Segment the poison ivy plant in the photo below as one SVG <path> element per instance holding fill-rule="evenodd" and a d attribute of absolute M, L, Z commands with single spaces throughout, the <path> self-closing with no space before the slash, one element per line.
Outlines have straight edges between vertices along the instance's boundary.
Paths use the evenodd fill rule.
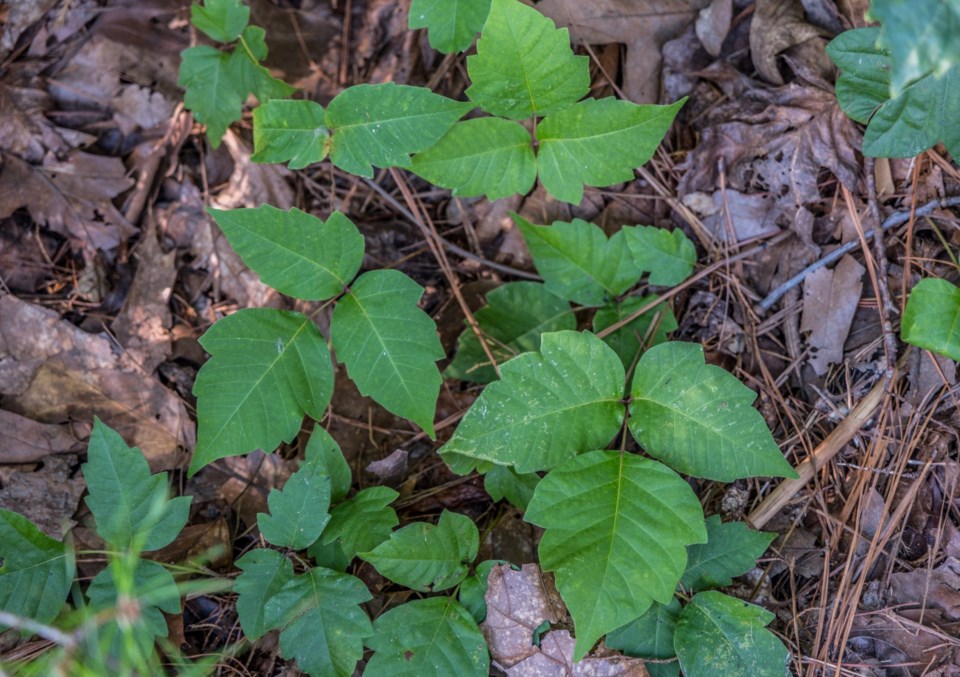
<path fill-rule="evenodd" d="M 305 461 L 285 483 L 282 490 L 272 489 L 267 498 L 270 513 L 258 513 L 258 526 L 262 535 L 272 544 L 296 550 L 304 549 L 318 539 L 330 519 L 329 509 L 331 497 L 331 479 L 322 460 L 316 458 Z"/>
<path fill-rule="evenodd" d="M 396 511 L 388 505 L 399 497 L 399 493 L 387 487 L 370 487 L 359 492 L 352 498 L 335 507 L 331 514 L 330 521 L 323 533 L 322 543 L 326 545 L 336 544 L 347 559 L 353 559 L 358 553 L 371 551 L 388 539 L 392 530 L 399 522 Z"/>
<path fill-rule="evenodd" d="M 691 274 L 697 258 L 695 246 L 680 229 L 670 230 L 648 226 L 637 226 L 625 229 L 626 243 L 637 266 L 644 271 L 649 272 L 649 281 L 650 285 L 668 286 L 680 284 Z"/>
<path fill-rule="evenodd" d="M 945 280 L 933 278 L 926 278 L 917 283 L 912 290 L 905 309 L 901 324 L 902 338 L 906 342 L 948 357 L 954 360 L 960 360 L 960 289 Z"/>
<path fill-rule="evenodd" d="M 742 522 L 723 522 L 719 516 L 715 515 L 706 519 L 707 542 L 689 546 L 687 566 L 679 582 L 687 591 L 702 591 L 731 585 L 733 577 L 740 576 L 753 568 L 758 557 L 762 556 L 777 534 L 754 531 Z"/>
<path fill-rule="evenodd" d="M 608 634 L 605 640 L 605 645 L 610 648 L 622 651 L 627 655 L 656 660 L 676 658 L 674 645 L 676 632 L 677 619 L 681 610 L 681 604 L 676 597 L 666 604 L 655 603 L 642 615 L 630 623 Z M 679 663 L 675 661 L 664 663 L 647 662 L 645 666 L 651 677 L 676 677 L 679 673 Z"/>
<path fill-rule="evenodd" d="M 490 9 L 491 0 L 413 0 L 410 6 L 408 24 L 410 29 L 427 28 L 430 45 L 436 50 L 446 53 L 464 51 L 472 44 L 474 39 L 483 26 Z"/>
<path fill-rule="evenodd" d="M 668 304 L 662 303 L 636 317 L 604 337 L 604 341 L 618 354 L 626 368 L 630 368 L 636 359 L 644 350 L 668 341 L 668 334 L 679 328 L 676 319 Z M 655 296 L 628 297 L 622 301 L 609 304 L 599 309 L 593 318 L 593 330 L 598 333 L 619 322 L 628 320 L 636 315 L 637 311 L 658 300 Z"/>

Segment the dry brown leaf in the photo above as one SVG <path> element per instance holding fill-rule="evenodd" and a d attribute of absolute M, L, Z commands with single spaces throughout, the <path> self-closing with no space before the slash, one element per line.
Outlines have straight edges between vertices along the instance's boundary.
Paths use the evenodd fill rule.
<path fill-rule="evenodd" d="M 820 34 L 820 30 L 805 21 L 803 4 L 798 0 L 757 0 L 750 32 L 750 45 L 752 61 L 762 77 L 772 84 L 780 85 L 784 82 L 776 63 L 777 56 L 785 50 Z"/>
<path fill-rule="evenodd" d="M 0 85 L 0 149 L 14 154 L 31 163 L 40 163 L 48 149 L 59 154 L 68 151 L 68 145 L 44 113 L 51 105 L 50 95 L 38 88 L 38 83 L 32 79 L 27 83 L 15 84 L 11 82 L 14 78 L 8 75 Z"/>
<path fill-rule="evenodd" d="M 366 466 L 365 470 L 374 475 L 383 483 L 394 485 L 405 480 L 407 472 L 409 452 L 406 449 L 398 448 L 386 457 L 370 463 Z"/>
<path fill-rule="evenodd" d="M 0 34 L 0 60 L 4 59 L 14 48 L 20 35 L 40 19 L 56 4 L 56 0 L 21 0 L 10 3 L 8 9 L 9 14 Z"/>
<path fill-rule="evenodd" d="M 83 446 L 72 433 L 69 426 L 41 423 L 8 411 L 0 410 L 0 430 L 4 431 L 0 439 L 0 464 L 13 464 L 32 463 L 52 454 L 65 453 L 75 453 L 83 450 Z"/>
<path fill-rule="evenodd" d="M 71 518 L 77 509 L 80 498 L 86 486 L 82 478 L 74 475 L 72 466 L 77 465 L 78 457 L 71 455 L 52 455 L 44 458 L 41 466 L 35 469 L 21 469 L 3 472 L 2 488 L 0 488 L 0 507 L 17 512 L 28 518 L 46 534 L 59 540 L 73 524 Z"/>
<path fill-rule="evenodd" d="M 848 336 L 862 291 L 862 278 L 865 268 L 851 256 L 845 255 L 833 270 L 821 268 L 806 277 L 803 287 L 803 309 L 801 319 L 801 332 L 808 332 L 807 341 L 812 350 L 808 361 L 818 375 L 824 375 L 830 365 L 842 361 L 844 344 Z"/>
<path fill-rule="evenodd" d="M 715 57 L 719 55 L 724 41 L 730 29 L 733 7 L 733 0 L 712 0 L 710 4 L 700 11 L 695 24 L 696 34 L 708 53 Z"/>
<path fill-rule="evenodd" d="M 919 568 L 909 572 L 894 573 L 890 575 L 890 585 L 887 595 L 888 604 L 902 604 L 940 610 L 948 620 L 956 621 L 960 619 L 960 560 L 948 556 L 936 569 Z"/>

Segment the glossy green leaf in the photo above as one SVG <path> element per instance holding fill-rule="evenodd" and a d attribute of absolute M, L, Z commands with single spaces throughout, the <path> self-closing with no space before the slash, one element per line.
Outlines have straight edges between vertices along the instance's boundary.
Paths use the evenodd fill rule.
<path fill-rule="evenodd" d="M 540 480 L 540 476 L 535 473 L 518 474 L 513 468 L 501 465 L 495 465 L 492 469 L 484 474 L 484 488 L 494 502 L 505 498 L 514 506 L 522 511 L 526 510 L 535 489 Z"/>
<path fill-rule="evenodd" d="M 206 124 L 211 147 L 215 148 L 219 146 L 224 133 L 230 124 L 240 119 L 246 94 L 239 92 L 228 67 L 230 55 L 207 45 L 199 45 L 182 51 L 181 65 L 179 73 L 178 84 L 186 89 L 184 97 L 184 104 L 187 109 L 191 110 L 198 121 Z"/>
<path fill-rule="evenodd" d="M 245 99 L 248 94 L 253 94 L 261 103 L 273 99 L 285 98 L 296 92 L 295 88 L 272 76 L 268 70 L 259 63 L 267 57 L 268 51 L 265 40 L 265 30 L 257 26 L 248 26 L 242 32 L 239 45 L 234 49 L 226 65 L 238 90 Z"/>
<path fill-rule="evenodd" d="M 506 283 L 485 295 L 487 304 L 475 313 L 475 318 L 487 339 L 488 346 L 499 364 L 523 352 L 539 350 L 542 333 L 576 329 L 576 319 L 568 302 L 547 290 L 543 283 L 525 282 Z M 498 378 L 472 329 L 467 327 L 459 337 L 457 351 L 454 359 L 444 372 L 445 377 L 471 381 L 475 383 L 488 383 Z"/>
<path fill-rule="evenodd" d="M 439 450 L 447 462 L 453 464 L 456 472 L 466 474 L 479 460 L 512 466 L 519 474 L 550 469 L 578 453 L 607 445 L 621 427 L 624 414 L 623 398 L 624 368 L 616 354 L 598 338 L 588 333 L 563 331 L 543 334 L 540 352 L 525 353 L 501 365 L 501 380 L 487 386 L 462 420 L 451 439 Z"/>
<path fill-rule="evenodd" d="M 708 539 L 706 543 L 688 546 L 688 564 L 680 582 L 687 591 L 699 591 L 731 585 L 733 578 L 744 574 L 756 566 L 756 561 L 766 550 L 775 537 L 775 533 L 762 532 L 751 529 L 743 522 L 736 521 L 724 523 L 718 514 L 707 518 L 706 525 Z"/>
<path fill-rule="evenodd" d="M 284 294 L 307 300 L 328 299 L 342 292 L 360 269 L 364 251 L 364 239 L 354 224 L 340 212 L 333 212 L 326 222 L 296 208 L 285 211 L 265 204 L 256 208 L 225 210 L 208 210 L 245 263 L 259 274 L 264 282 Z"/>
<path fill-rule="evenodd" d="M 600 637 L 642 615 L 653 602 L 669 603 L 687 562 L 686 545 L 707 540 L 700 503 L 688 483 L 663 464 L 628 453 L 613 451 L 591 451 L 568 461 L 551 471 L 538 485 L 524 519 L 546 530 L 538 548 L 542 568 L 556 573 L 557 586 L 574 619 L 576 641 L 574 658 L 579 661 Z"/>
<path fill-rule="evenodd" d="M 409 602 L 389 611 L 376 620 L 373 634 L 366 640 L 366 645 L 375 652 L 367 664 L 366 674 L 387 677 L 401 675 L 411 677 L 486 677 L 489 673 L 489 655 L 483 634 L 467 610 L 452 598 L 436 597 Z"/>
<path fill-rule="evenodd" d="M 752 476 L 796 477 L 796 473 L 784 458 L 759 412 L 751 406 L 757 394 L 720 367 L 705 364 L 703 350 L 698 343 L 669 342 L 650 349 L 640 358 L 633 380 L 629 427 L 636 441 L 650 454 L 682 473 L 725 482 Z"/>
<path fill-rule="evenodd" d="M 280 592 L 294 577 L 293 567 L 289 560 L 279 551 L 263 548 L 257 548 L 248 552 L 235 562 L 242 573 L 234 581 L 233 591 L 237 594 L 236 611 L 245 636 L 251 641 L 255 641 L 272 629 L 279 627 L 285 610 L 273 601 Z"/>
<path fill-rule="evenodd" d="M 661 303 L 602 339 L 620 356 L 625 368 L 629 368 L 641 350 L 666 342 L 670 333 L 678 328 L 676 318 L 667 303 Z M 597 333 L 628 317 L 641 308 L 656 300 L 656 296 L 629 297 L 620 302 L 599 308 L 593 319 L 593 330 Z"/>
<path fill-rule="evenodd" d="M 926 278 L 915 285 L 910 294 L 901 323 L 902 338 L 904 342 L 944 355 L 954 360 L 960 360 L 960 288 L 942 279 Z"/>
<path fill-rule="evenodd" d="M 383 269 L 366 272 L 353 283 L 349 293 L 341 299 L 334 310 L 331 327 L 331 337 L 338 359 L 346 365 L 349 375 L 363 395 L 371 397 L 391 412 L 415 422 L 433 438 L 434 434 L 433 422 L 441 381 L 435 362 L 445 356 L 433 320 L 417 306 L 423 291 L 418 284 L 399 271 Z"/>
<path fill-rule="evenodd" d="M 530 135 L 521 125 L 504 119 L 485 117 L 458 122 L 435 146 L 414 156 L 411 167 L 413 172 L 434 184 L 452 190 L 454 195 L 469 197 L 485 195 L 491 200 L 529 192 L 536 180 L 536 161 Z"/>
<path fill-rule="evenodd" d="M 317 460 L 307 460 L 290 477 L 281 490 L 271 489 L 267 498 L 270 513 L 259 513 L 257 519 L 259 528 L 264 538 L 273 545 L 294 550 L 304 549 L 318 539 L 330 519 L 331 480 L 324 464 Z"/>
<path fill-rule="evenodd" d="M 558 199 L 574 204 L 582 202 L 584 185 L 601 187 L 632 180 L 635 168 L 642 166 L 650 159 L 674 120 L 685 99 L 668 106 L 641 105 L 610 97 L 601 99 L 587 99 L 543 119 L 537 126 L 536 137 L 539 141 L 538 166 L 539 177 L 547 191 Z"/>
<path fill-rule="evenodd" d="M 174 540 L 188 520 L 191 497 L 185 496 L 169 499 L 169 480 L 166 472 L 151 475 L 147 461 L 139 448 L 129 448 L 119 434 L 95 418 L 93 430 L 90 437 L 86 463 L 81 467 L 90 494 L 84 499 L 95 519 L 98 534 L 110 545 L 118 549 L 135 548 L 139 550 L 154 550 L 164 547 Z"/>
<path fill-rule="evenodd" d="M 467 58 L 468 73 L 473 84 L 466 91 L 467 96 L 492 114 L 518 120 L 544 115 L 568 107 L 587 94 L 590 85 L 588 57 L 573 55 L 568 29 L 557 29 L 554 23 L 535 9 L 515 0 L 493 0 L 477 46 L 477 54 Z"/>
<path fill-rule="evenodd" d="M 305 457 L 308 462 L 317 462 L 323 465 L 331 479 L 331 502 L 336 503 L 344 499 L 349 492 L 352 484 L 352 472 L 338 444 L 327 431 L 316 425 L 307 444 L 305 451 Z"/>
<path fill-rule="evenodd" d="M 674 643 L 676 624 L 681 608 L 680 601 L 673 597 L 668 604 L 654 603 L 643 615 L 626 625 L 608 634 L 603 642 L 609 648 L 621 651 L 630 656 L 661 660 L 675 657 Z M 674 677 L 679 674 L 679 663 L 675 661 L 671 663 L 647 663 L 645 666 L 652 677 Z"/>
<path fill-rule="evenodd" d="M 44 534 L 25 516 L 0 508 L 0 590 L 0 608 L 8 612 L 43 623 L 49 623 L 59 615 L 70 589 L 75 571 L 74 561 L 65 544 Z M 0 623 L 0 631 L 7 629 Z"/>
<path fill-rule="evenodd" d="M 410 8 L 408 25 L 410 29 L 427 28 L 430 45 L 439 52 L 448 53 L 464 51 L 472 44 L 476 35 L 482 28 L 490 9 L 490 0 L 413 0 Z"/>
<path fill-rule="evenodd" d="M 625 241 L 636 264 L 641 270 L 649 272 L 649 283 L 658 286 L 671 286 L 679 284 L 689 277 L 697 260 L 697 255 L 695 246 L 680 229 L 670 230 L 649 226 L 624 227 Z"/>
<path fill-rule="evenodd" d="M 378 547 L 389 538 L 392 530 L 400 522 L 395 511 L 389 504 L 399 498 L 399 493 L 388 487 L 377 486 L 361 490 L 357 495 L 335 507 L 331 515 L 331 519 L 321 538 L 323 544 L 337 544 L 347 559 L 351 561 L 358 552 L 368 552 Z"/>
<path fill-rule="evenodd" d="M 622 229 L 608 239 L 601 227 L 577 218 L 570 222 L 556 222 L 551 226 L 535 226 L 514 213 L 513 218 L 522 232 L 538 271 L 543 278 L 546 288 L 561 298 L 568 299 L 582 305 L 599 306 L 610 296 L 616 296 L 623 293 L 638 281 L 643 271 L 635 263 L 627 249 Z"/>
<path fill-rule="evenodd" d="M 216 41 L 227 43 L 236 40 L 247 25 L 250 17 L 250 9 L 239 0 L 204 0 L 203 5 L 195 3 L 191 7 L 191 23 L 198 29 Z"/>
<path fill-rule="evenodd" d="M 250 157 L 252 161 L 263 163 L 280 163 L 287 162 L 290 169 L 300 169 L 323 160 L 327 155 L 329 143 L 329 134 L 324 121 L 324 108 L 313 101 L 305 100 L 273 99 L 264 102 L 253 111 L 254 154 Z"/>
<path fill-rule="evenodd" d="M 467 516 L 444 510 L 437 525 L 421 522 L 413 523 L 391 534 L 390 538 L 370 552 L 359 553 L 361 558 L 371 563 L 381 575 L 398 584 L 423 592 L 445 590 L 459 583 L 467 574 L 469 566 L 477 555 L 479 544 L 479 535 L 475 523 Z"/>
<path fill-rule="evenodd" d="M 750 675 L 754 677 L 783 677 L 789 674 L 787 667 L 789 655 L 781 640 L 763 627 L 775 619 L 773 614 L 759 607 L 714 591 L 698 593 L 681 611 L 677 620 L 675 647 L 682 671 L 688 675 L 724 674 L 729 675 Z"/>
<path fill-rule="evenodd" d="M 198 440 L 190 467 L 190 475 L 216 459 L 261 449 L 272 452 L 281 442 L 291 442 L 299 431 L 304 414 L 320 420 L 332 395 L 333 369 L 326 342 L 311 319 L 300 313 L 261 308 L 241 310 L 217 322 L 200 338 L 200 343 L 211 356 L 198 373 L 193 393 L 198 397 Z"/>
<path fill-rule="evenodd" d="M 508 564 L 503 560 L 485 560 L 477 565 L 474 572 L 465 579 L 460 585 L 458 598 L 463 607 L 468 611 L 477 623 L 481 623 L 485 620 L 487 613 L 487 608 L 485 597 L 488 587 L 488 577 L 493 567 L 502 564 Z"/>
<path fill-rule="evenodd" d="M 828 44 L 826 48 L 827 53 L 842 72 L 836 82 L 835 89 L 838 103 L 847 115 L 857 121 L 866 124 L 877 109 L 890 98 L 890 60 L 889 53 L 877 47 L 880 33 L 877 27 L 844 31 Z"/>
<path fill-rule="evenodd" d="M 473 106 L 468 103 L 458 102 L 436 94 L 425 88 L 388 83 L 373 85 L 365 84 L 346 88 L 329 103 L 325 116 L 326 125 L 333 131 L 330 153 L 331 159 L 336 166 L 350 173 L 369 177 L 373 176 L 373 165 L 378 167 L 409 166 L 411 154 L 431 148 Z"/>

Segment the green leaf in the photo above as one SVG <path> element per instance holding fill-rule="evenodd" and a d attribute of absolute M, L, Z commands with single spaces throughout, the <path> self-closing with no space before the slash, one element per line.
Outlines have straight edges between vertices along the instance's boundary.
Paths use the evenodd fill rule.
<path fill-rule="evenodd" d="M 673 286 L 681 283 L 690 275 L 697 260 L 696 248 L 680 229 L 671 230 L 648 226 L 624 227 L 626 242 L 635 263 L 640 269 L 649 272 L 649 284 L 660 286 Z"/>
<path fill-rule="evenodd" d="M 184 100 L 185 107 L 193 112 L 196 119 L 207 125 L 208 136 L 212 147 L 217 148 L 220 144 L 222 137 L 229 125 L 240 119 L 246 94 L 238 90 L 228 66 L 230 55 L 207 45 L 199 45 L 182 51 L 181 65 L 179 73 L 178 84 L 186 89 Z"/>
<path fill-rule="evenodd" d="M 260 308 L 241 310 L 216 322 L 199 341 L 211 357 L 198 374 L 193 393 L 198 397 L 198 440 L 190 467 L 190 475 L 217 459 L 261 449 L 272 452 L 281 442 L 291 442 L 299 431 L 305 413 L 315 419 L 321 419 L 332 394 L 333 369 L 326 343 L 311 319 L 299 313 Z"/>
<path fill-rule="evenodd" d="M 575 660 L 580 660 L 600 637 L 642 615 L 653 602 L 669 603 L 687 561 L 686 545 L 706 540 L 702 509 L 689 484 L 663 464 L 628 453 L 613 451 L 592 451 L 575 458 L 552 470 L 538 485 L 524 519 L 546 529 L 539 546 L 541 568 L 556 572 L 557 586 L 574 619 L 576 633 Z"/>
<path fill-rule="evenodd" d="M 264 282 L 284 294 L 306 300 L 324 300 L 341 293 L 360 269 L 364 251 L 364 239 L 354 224 L 340 212 L 333 212 L 326 222 L 296 208 L 285 211 L 265 204 L 257 208 L 225 210 L 207 209 L 244 262 L 259 274 Z"/>
<path fill-rule="evenodd" d="M 547 290 L 543 284 L 535 282 L 510 282 L 489 292 L 486 297 L 487 304 L 475 313 L 476 320 L 488 340 L 488 345 L 498 362 L 503 362 L 523 352 L 539 350 L 541 335 L 546 332 L 576 329 L 576 319 L 569 305 L 566 301 Z M 473 331 L 468 326 L 459 337 L 456 356 L 444 373 L 445 377 L 467 380 L 477 383 L 488 383 L 498 378 Z"/>
<path fill-rule="evenodd" d="M 263 163 L 279 163 L 288 162 L 289 169 L 301 169 L 323 160 L 328 153 L 329 133 L 324 122 L 324 108 L 311 100 L 273 99 L 264 102 L 253 111 L 254 153 L 251 157 L 251 161 Z"/>
<path fill-rule="evenodd" d="M 501 365 L 502 379 L 487 386 L 464 417 L 451 439 L 439 451 L 449 463 L 455 463 L 455 471 L 464 474 L 472 468 L 463 459 L 513 466 L 519 474 L 552 468 L 580 452 L 604 446 L 615 436 L 623 421 L 624 407 L 622 403 L 624 368 L 616 354 L 593 334 L 562 331 L 542 335 L 541 352 L 525 353 Z"/>
<path fill-rule="evenodd" d="M 251 641 L 255 641 L 272 629 L 279 627 L 285 610 L 280 607 L 273 600 L 294 576 L 292 564 L 283 554 L 275 550 L 258 548 L 248 552 L 235 562 L 242 573 L 235 580 L 233 590 L 238 596 L 236 604 L 237 614 L 245 636 Z"/>
<path fill-rule="evenodd" d="M 539 176 L 546 190 L 558 199 L 574 204 L 582 202 L 584 185 L 602 187 L 633 180 L 635 169 L 650 160 L 686 99 L 668 106 L 642 105 L 609 97 L 601 99 L 588 99 L 546 117 L 537 125 L 536 136 L 539 142 L 538 165 Z"/>
<path fill-rule="evenodd" d="M 420 87 L 384 83 L 376 85 L 365 84 L 346 88 L 329 103 L 325 116 L 326 125 L 333 130 L 332 144 L 330 152 L 332 162 L 344 171 L 367 177 L 373 177 L 373 165 L 379 167 L 410 166 L 410 154 L 425 150 L 441 139 L 460 117 L 472 108 L 471 104 L 452 100 Z"/>
<path fill-rule="evenodd" d="M 622 651 L 627 655 L 636 657 L 661 660 L 675 657 L 674 642 L 677 619 L 681 610 L 680 601 L 673 597 L 668 604 L 655 603 L 640 617 L 607 635 L 604 642 L 607 647 Z M 679 672 L 679 664 L 674 662 L 659 664 L 647 662 L 646 666 L 652 677 L 676 676 Z"/>
<path fill-rule="evenodd" d="M 226 43 L 236 40 L 247 25 L 250 17 L 250 9 L 239 0 L 206 0 L 202 6 L 195 3 L 191 6 L 191 23 L 199 30 L 203 32 L 215 41 Z"/>
<path fill-rule="evenodd" d="M 763 627 L 774 619 L 774 615 L 759 607 L 714 591 L 698 593 L 680 613 L 676 626 L 675 647 L 684 675 L 724 674 L 733 675 L 750 675 L 756 677 L 782 677 L 789 674 L 787 667 L 789 655 L 781 640 Z"/>
<path fill-rule="evenodd" d="M 258 63 L 266 58 L 268 52 L 265 40 L 265 30 L 257 26 L 248 26 L 242 31 L 240 45 L 233 51 L 227 63 L 227 68 L 244 100 L 251 92 L 261 103 L 273 99 L 287 98 L 297 89 L 271 76 L 269 71 Z"/>
<path fill-rule="evenodd" d="M 347 559 L 351 560 L 360 552 L 368 552 L 378 547 L 388 539 L 392 530 L 399 522 L 396 511 L 388 505 L 399 497 L 399 493 L 389 487 L 377 487 L 365 488 L 352 498 L 335 507 L 332 512 L 330 521 L 321 538 L 323 545 L 338 544 Z"/>
<path fill-rule="evenodd" d="M 518 120 L 544 115 L 568 107 L 585 95 L 589 89 L 589 57 L 573 55 L 567 29 L 557 29 L 554 23 L 534 9 L 514 0 L 493 0 L 488 16 L 477 45 L 477 54 L 467 58 L 468 73 L 473 84 L 466 92 L 467 96 L 492 114 Z"/>
<path fill-rule="evenodd" d="M 437 144 L 413 157 L 411 167 L 412 171 L 433 184 L 452 190 L 454 195 L 469 197 L 485 195 L 491 200 L 529 192 L 536 180 L 536 162 L 530 134 L 520 124 L 499 118 L 483 117 L 456 123 Z"/>
<path fill-rule="evenodd" d="M 759 412 L 751 407 L 757 394 L 720 367 L 705 364 L 702 346 L 693 343 L 671 342 L 650 349 L 640 359 L 633 380 L 629 427 L 636 441 L 651 455 L 684 474 L 726 482 L 753 476 L 797 477 L 796 473 L 784 458 Z"/>
<path fill-rule="evenodd" d="M 352 472 L 338 444 L 330 434 L 320 426 L 316 426 L 307 444 L 305 451 L 305 457 L 308 462 L 316 462 L 322 464 L 331 479 L 331 503 L 335 503 L 344 499 L 349 492 L 352 484 Z"/>
<path fill-rule="evenodd" d="M 186 496 L 169 499 L 169 480 L 166 472 L 151 475 L 147 461 L 139 449 L 128 447 L 119 434 L 95 418 L 87 452 L 88 460 L 81 468 L 90 493 L 85 500 L 95 519 L 98 533 L 108 544 L 118 549 L 135 548 L 141 550 L 154 550 L 164 547 L 174 540 L 188 520 L 191 497 Z"/>
<path fill-rule="evenodd" d="M 756 565 L 756 561 L 766 550 L 775 537 L 775 533 L 760 532 L 750 529 L 745 523 L 736 521 L 724 523 L 718 514 L 706 519 L 706 526 L 708 538 L 706 543 L 688 546 L 688 564 L 680 582 L 688 591 L 698 591 L 732 585 L 732 579 L 745 573 Z"/>
<path fill-rule="evenodd" d="M 360 553 L 360 558 L 371 563 L 381 575 L 394 582 L 421 592 L 446 590 L 462 581 L 467 574 L 469 566 L 478 553 L 479 537 L 477 527 L 469 517 L 444 510 L 437 525 L 420 522 L 411 524 L 393 533 L 388 540 L 369 552 Z"/>
<path fill-rule="evenodd" d="M 470 575 L 461 583 L 458 596 L 460 602 L 478 624 L 485 620 L 487 613 L 485 597 L 488 587 L 488 580 L 489 574 L 493 567 L 502 564 L 507 564 L 506 560 L 485 560 L 476 566 L 474 573 Z"/>
<path fill-rule="evenodd" d="M 417 306 L 423 290 L 419 285 L 401 272 L 394 270 L 375 270 L 364 273 L 353 284 L 349 293 L 340 300 L 332 314 L 331 337 L 338 359 L 346 365 L 349 375 L 363 395 L 371 397 L 392 413 L 414 421 L 434 438 L 433 422 L 441 381 L 435 362 L 445 356 L 432 319 Z"/>
<path fill-rule="evenodd" d="M 888 52 L 877 47 L 880 33 L 877 27 L 844 31 L 826 46 L 827 53 L 842 72 L 836 81 L 835 90 L 838 102 L 847 115 L 858 122 L 866 124 L 877 109 L 890 98 L 890 61 Z"/>
<path fill-rule="evenodd" d="M 313 461 L 307 460 L 288 479 L 282 490 L 271 489 L 267 499 L 270 513 L 259 513 L 257 519 L 259 528 L 264 538 L 273 545 L 298 550 L 304 549 L 318 539 L 330 519 L 329 511 L 331 492 L 331 480 L 324 464 L 318 460 Z"/>
<path fill-rule="evenodd" d="M 602 339 L 620 356 L 625 368 L 629 368 L 641 350 L 666 342 L 670 333 L 678 328 L 676 319 L 668 304 L 663 302 Z M 597 333 L 630 316 L 639 309 L 656 300 L 655 295 L 654 296 L 631 297 L 617 303 L 600 308 L 595 315 L 593 321 L 593 330 Z"/>
<path fill-rule="evenodd" d="M 464 51 L 471 45 L 476 35 L 482 28 L 490 9 L 490 0 L 413 0 L 410 8 L 408 25 L 410 29 L 427 28 L 430 45 L 439 52 L 448 53 Z"/>
<path fill-rule="evenodd" d="M 69 592 L 75 572 L 74 560 L 65 544 L 44 534 L 27 518 L 17 513 L 0 508 L 0 590 L 0 608 L 8 612 L 43 623 L 49 623 L 58 616 Z M 0 631 L 7 628 L 0 623 Z"/>
<path fill-rule="evenodd" d="M 901 332 L 903 341 L 910 344 L 948 357 L 954 360 L 960 360 L 960 289 L 945 280 L 934 278 L 925 278 L 915 285 L 909 296 L 902 320 Z"/>
<path fill-rule="evenodd" d="M 607 296 L 616 296 L 623 293 L 638 281 L 643 271 L 635 264 L 624 243 L 623 231 L 619 231 L 608 239 L 601 227 L 577 218 L 570 222 L 556 222 L 551 226 L 535 226 L 516 214 L 512 214 L 524 237 L 538 271 L 543 278 L 546 288 L 556 295 L 583 305 L 598 306 L 605 302 Z"/>
<path fill-rule="evenodd" d="M 519 474 L 511 468 L 503 465 L 495 465 L 492 469 L 484 474 L 484 488 L 494 502 L 506 498 L 514 506 L 522 511 L 526 510 L 541 477 L 535 473 Z"/>
<path fill-rule="evenodd" d="M 454 600 L 445 596 L 409 602 L 389 611 L 376 620 L 373 633 L 366 641 L 366 645 L 375 652 L 367 664 L 366 674 L 386 677 L 397 675 L 424 677 L 484 677 L 489 674 L 489 655 L 483 634 L 467 610 Z"/>

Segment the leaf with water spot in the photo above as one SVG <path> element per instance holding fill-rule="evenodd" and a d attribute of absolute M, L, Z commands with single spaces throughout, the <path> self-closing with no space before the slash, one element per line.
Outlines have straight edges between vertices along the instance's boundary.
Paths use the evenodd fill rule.
<path fill-rule="evenodd" d="M 273 545 L 299 551 L 317 540 L 330 519 L 329 509 L 331 492 L 331 480 L 325 464 L 319 459 L 315 458 L 304 462 L 296 472 L 291 475 L 281 490 L 272 488 L 267 498 L 270 513 L 258 513 L 258 525 L 264 538 Z"/>

